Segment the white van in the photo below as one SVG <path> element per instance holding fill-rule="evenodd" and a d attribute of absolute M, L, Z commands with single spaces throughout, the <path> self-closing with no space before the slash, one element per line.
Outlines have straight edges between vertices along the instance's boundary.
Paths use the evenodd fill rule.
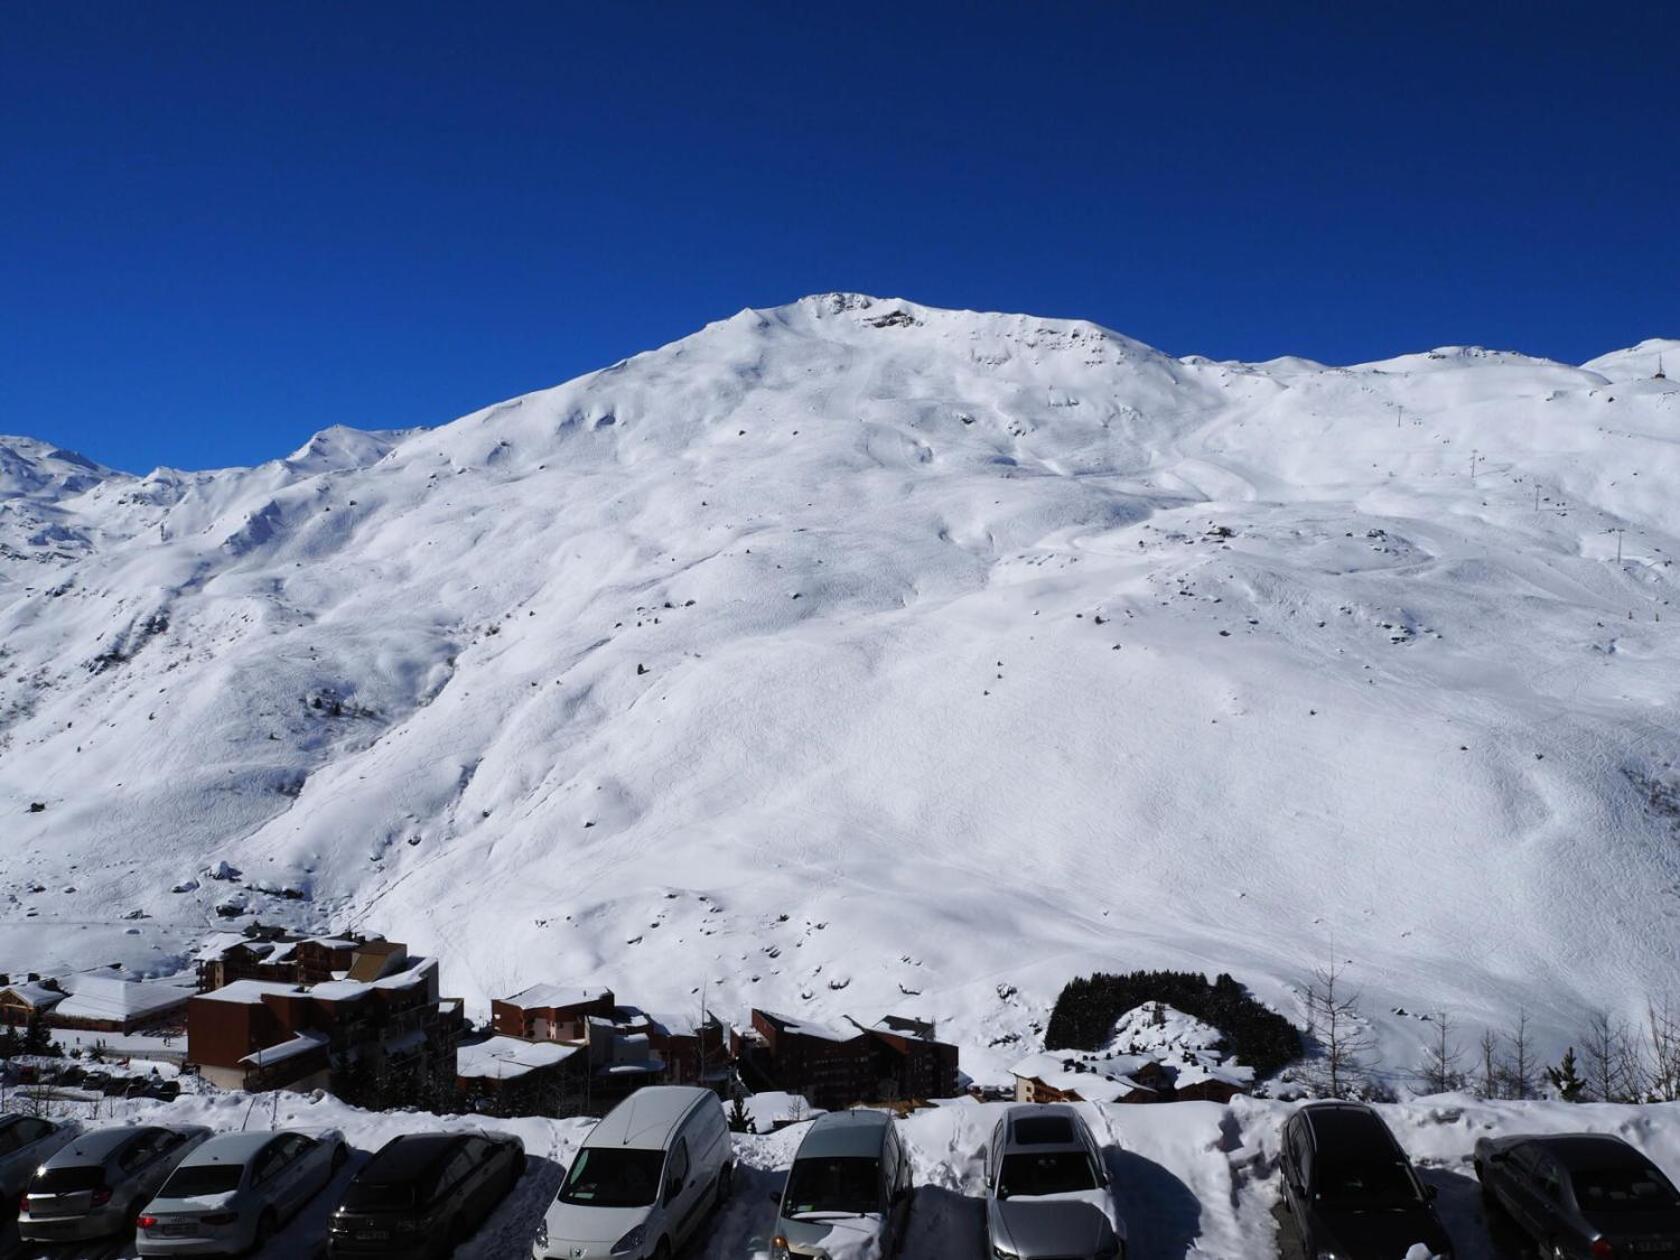
<path fill-rule="evenodd" d="M 733 1149 L 721 1101 L 712 1091 L 694 1087 L 662 1086 L 641 1089 L 620 1104 L 590 1132 L 576 1156 L 538 1232 L 532 1253 L 536 1260 L 667 1260 L 695 1235 L 711 1210 L 729 1196 L 733 1174 Z"/>

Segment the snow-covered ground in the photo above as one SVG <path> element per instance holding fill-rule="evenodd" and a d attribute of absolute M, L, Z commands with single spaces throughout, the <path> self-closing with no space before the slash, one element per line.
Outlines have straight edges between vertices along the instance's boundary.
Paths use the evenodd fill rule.
<path fill-rule="evenodd" d="M 1278 1136 L 1290 1104 L 1240 1099 L 1229 1106 L 1195 1103 L 1082 1108 L 1104 1149 L 1130 1233 L 1131 1254 L 1142 1260 L 1265 1260 L 1278 1255 Z M 326 1219 L 359 1163 L 393 1135 L 435 1128 L 488 1127 L 518 1134 L 532 1160 L 526 1179 L 459 1254 L 460 1260 L 514 1260 L 523 1255 L 566 1167 L 592 1121 L 503 1120 L 357 1111 L 328 1097 L 187 1095 L 174 1103 L 106 1102 L 96 1123 L 196 1123 L 222 1130 L 271 1127 L 340 1128 L 358 1152 L 338 1181 L 309 1205 L 263 1254 L 271 1260 L 314 1256 L 324 1241 Z M 1483 1103 L 1467 1097 L 1444 1096 L 1378 1108 L 1438 1196 L 1438 1205 L 1459 1260 L 1495 1260 L 1510 1238 L 1491 1236 L 1480 1208 L 1470 1155 L 1478 1137 L 1531 1132 L 1595 1131 L 1623 1136 L 1680 1181 L 1680 1103 L 1638 1107 L 1552 1103 Z M 982 1254 L 981 1149 L 1005 1104 L 959 1103 L 917 1112 L 902 1123 L 918 1183 L 904 1253 L 908 1260 L 974 1260 Z M 765 1137 L 736 1136 L 737 1193 L 687 1255 L 690 1260 L 765 1260 L 774 1211 L 771 1200 L 808 1125 L 799 1124 Z M 100 1260 L 133 1253 L 118 1246 L 100 1253 Z"/>
<path fill-rule="evenodd" d="M 1092 968 L 1188 967 L 1230 971 L 1287 1014 L 1309 969 L 1332 954 L 1348 960 L 1391 1071 L 1415 1065 L 1429 1026 L 1403 1011 L 1452 1010 L 1469 1039 L 1526 1007 L 1539 1053 L 1554 1058 L 1598 1004 L 1629 1015 L 1680 975 L 1680 669 L 1671 559 L 1680 543 L 1680 382 L 1653 379 L 1659 351 L 1680 368 L 1680 342 L 1650 342 L 1579 366 L 1458 347 L 1347 368 L 1175 358 L 1089 324 L 830 295 L 732 317 L 672 345 L 426 432 L 325 431 L 292 456 L 249 469 L 127 476 L 26 439 L 0 439 L 0 970 L 126 962 L 159 974 L 178 968 L 227 902 L 275 920 L 380 931 L 444 959 L 444 987 L 481 1015 L 489 998 L 534 982 L 601 983 L 650 1010 L 778 1008 L 829 1021 L 893 1010 L 936 1018 L 978 1080 L 997 1081 L 1027 1052 L 1062 981 Z"/>

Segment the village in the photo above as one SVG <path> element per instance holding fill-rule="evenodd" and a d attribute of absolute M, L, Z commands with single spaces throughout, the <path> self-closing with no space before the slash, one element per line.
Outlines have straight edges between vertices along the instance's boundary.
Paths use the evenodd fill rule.
<path fill-rule="evenodd" d="M 742 1130 L 765 1132 L 828 1111 L 863 1105 L 907 1111 L 939 1099 L 1144 1103 L 1192 1099 L 1223 1102 L 1253 1086 L 1253 1071 L 1226 1059 L 1215 1031 L 1165 1007 L 1134 1012 L 1116 1029 L 1116 1052 L 1044 1051 L 1027 1055 L 1013 1067 L 1013 1090 L 977 1086 L 961 1072 L 958 1046 L 940 1039 L 934 1023 L 903 1014 L 868 1014 L 827 1021 L 755 1007 L 737 1021 L 700 1005 L 686 1013 L 646 1010 L 602 985 L 543 981 L 491 1001 L 487 1019 L 475 1023 L 440 987 L 440 959 L 371 933 L 310 934 L 254 923 L 208 936 L 194 956 L 194 970 L 166 978 L 145 978 L 114 968 L 62 975 L 0 973 L 0 1024 L 10 1052 L 36 1056 L 28 1078 L 82 1088 L 116 1096 L 173 1098 L 184 1076 L 211 1090 L 325 1092 L 372 1110 L 409 1107 L 501 1117 L 600 1115 L 643 1086 L 698 1084 L 730 1103 Z"/>

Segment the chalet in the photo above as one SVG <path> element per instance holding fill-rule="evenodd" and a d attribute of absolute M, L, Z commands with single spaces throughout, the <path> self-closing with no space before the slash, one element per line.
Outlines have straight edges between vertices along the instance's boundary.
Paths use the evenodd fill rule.
<path fill-rule="evenodd" d="M 456 1082 L 456 1047 L 462 1022 L 459 1001 L 439 999 L 437 960 L 409 956 L 403 946 L 380 942 L 380 948 L 356 956 L 346 977 L 309 985 L 246 979 L 192 997 L 188 1007 L 188 1062 L 197 1066 L 205 1079 L 224 1088 L 251 1090 L 328 1088 L 339 1092 L 370 1075 L 431 1085 Z"/>
<path fill-rule="evenodd" d="M 493 1035 L 485 1040 L 459 1046 L 457 1053 L 456 1088 L 464 1104 L 476 1113 L 496 1115 L 567 1115 L 581 1112 L 587 1099 L 587 1052 L 582 1046 Z"/>
<path fill-rule="evenodd" d="M 56 981 L 31 974 L 25 980 L 9 982 L 0 987 L 0 1024 L 13 1028 L 26 1027 L 34 1018 L 44 1019 L 67 996 Z"/>
<path fill-rule="evenodd" d="M 67 977 L 63 984 L 69 995 L 52 1006 L 46 1022 L 52 1027 L 126 1034 L 135 1032 L 178 1029 L 192 995 L 192 989 L 161 981 L 132 980 L 118 975 L 83 974 Z"/>
<path fill-rule="evenodd" d="M 648 1014 L 644 1017 L 650 1048 L 664 1064 L 662 1084 L 699 1084 L 716 1089 L 727 1083 L 730 1075 L 729 1052 L 725 1025 L 715 1014 L 691 1015 Z"/>
<path fill-rule="evenodd" d="M 1088 1063 L 1066 1053 L 1044 1052 L 1024 1059 L 1010 1068 L 1016 1082 L 1015 1101 L 1030 1103 L 1069 1102 L 1112 1103 L 1148 1103 L 1162 1100 L 1171 1091 L 1171 1080 L 1165 1069 L 1152 1060 L 1137 1056 L 1120 1056 Z"/>
<path fill-rule="evenodd" d="M 498 1034 L 530 1040 L 581 1043 L 588 1039 L 587 1022 L 591 1017 L 611 1020 L 617 1007 L 612 990 L 601 987 L 569 987 L 538 983 L 508 998 L 492 1001 L 491 1024 Z"/>
<path fill-rule="evenodd" d="M 196 955 L 199 992 L 211 992 L 243 978 L 295 984 L 316 984 L 348 977 L 359 951 L 378 951 L 387 944 L 379 939 L 349 934 L 303 937 L 278 929 L 256 925 L 242 933 L 219 933 L 209 939 Z"/>

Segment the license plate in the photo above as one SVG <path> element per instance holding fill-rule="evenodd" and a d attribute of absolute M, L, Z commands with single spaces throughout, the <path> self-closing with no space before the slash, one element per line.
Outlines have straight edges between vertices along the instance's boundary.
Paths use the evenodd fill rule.
<path fill-rule="evenodd" d="M 355 1240 L 365 1242 L 384 1242 L 390 1239 L 390 1232 L 386 1230 L 362 1230 L 355 1233 Z"/>
<path fill-rule="evenodd" d="M 197 1234 L 197 1226 L 192 1223 L 170 1223 L 162 1226 L 162 1233 L 166 1236 L 176 1237 L 193 1236 Z"/>

